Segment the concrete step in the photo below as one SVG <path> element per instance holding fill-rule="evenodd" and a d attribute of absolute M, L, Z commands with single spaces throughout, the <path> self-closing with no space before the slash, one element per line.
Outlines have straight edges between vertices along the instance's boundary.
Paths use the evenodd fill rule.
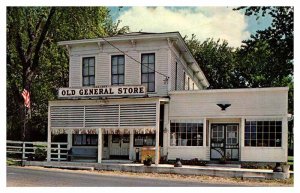
<path fill-rule="evenodd" d="M 241 165 L 239 164 L 216 164 L 210 163 L 212 164 L 206 164 L 206 166 L 214 167 L 218 167 L 233 168 L 241 168 Z"/>
<path fill-rule="evenodd" d="M 94 171 L 94 167 L 78 166 L 57 166 L 51 165 L 47 165 L 43 167 L 48 168 L 58 168 L 62 169 L 77 170 L 85 170 Z"/>

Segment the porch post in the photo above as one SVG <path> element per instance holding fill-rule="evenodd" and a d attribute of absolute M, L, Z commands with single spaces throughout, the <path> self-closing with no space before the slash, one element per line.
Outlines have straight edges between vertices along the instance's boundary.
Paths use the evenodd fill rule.
<path fill-rule="evenodd" d="M 71 130 L 67 132 L 67 141 L 68 143 L 67 148 L 70 149 L 72 148 L 72 140 L 73 142 L 72 135 L 72 130 Z"/>
<path fill-rule="evenodd" d="M 206 147 L 206 137 L 207 133 L 206 135 L 207 128 L 206 130 L 207 126 L 207 120 L 206 116 L 203 120 L 203 137 L 202 135 L 203 139 L 203 147 Z"/>
<path fill-rule="evenodd" d="M 155 151 L 155 165 L 158 165 L 159 161 L 159 125 L 160 119 L 159 121 L 160 117 L 160 103 L 161 102 L 157 101 L 156 106 L 156 136 Z"/>
<path fill-rule="evenodd" d="M 169 108 L 169 104 L 164 104 L 164 117 L 163 132 L 164 130 L 163 135 L 163 155 L 166 156 L 167 154 L 169 143 L 169 137 L 170 139 L 169 135 L 170 131 L 169 126 L 169 114 L 168 112 Z"/>
<path fill-rule="evenodd" d="M 50 113 L 50 103 L 48 106 L 48 121 L 47 136 L 47 162 L 50 162 L 51 160 L 51 122 L 50 118 L 51 120 Z"/>
<path fill-rule="evenodd" d="M 133 131 L 131 128 L 130 133 L 130 142 L 129 146 L 130 144 L 129 149 L 129 160 L 133 160 L 133 154 L 134 156 L 133 152 L 134 154 L 133 150 L 134 152 L 133 142 L 134 138 Z"/>
<path fill-rule="evenodd" d="M 98 128 L 98 163 L 101 163 L 102 161 L 102 129 L 100 128 Z"/>

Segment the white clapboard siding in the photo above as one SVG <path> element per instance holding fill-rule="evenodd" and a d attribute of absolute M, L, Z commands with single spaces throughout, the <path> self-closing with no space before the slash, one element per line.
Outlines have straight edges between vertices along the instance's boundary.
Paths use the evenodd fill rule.
<path fill-rule="evenodd" d="M 101 86 L 111 85 L 111 68 L 110 59 L 110 55 L 106 53 L 100 53 L 98 56 L 98 58 L 96 66 L 96 72 L 95 76 L 96 83 L 94 84 Z"/>
<path fill-rule="evenodd" d="M 81 87 L 82 85 L 82 74 L 81 61 L 81 57 L 77 55 L 72 55 L 70 56 L 69 79 L 69 87 Z"/>
<path fill-rule="evenodd" d="M 135 51 L 131 51 L 127 53 L 127 54 L 131 57 L 126 56 L 125 57 L 125 85 L 140 85 L 141 83 L 141 64 L 135 61 L 135 60 L 140 61 L 140 56 L 139 52 Z M 129 57 L 136 59 L 134 60 Z"/>
<path fill-rule="evenodd" d="M 55 106 L 57 107 L 52 106 L 50 109 L 51 122 L 51 126 L 54 127 L 83 127 L 84 125 L 84 107 L 82 106 Z"/>
<path fill-rule="evenodd" d="M 199 91 L 177 91 L 170 93 L 170 118 L 175 117 L 193 117 L 197 116 L 206 117 L 216 117 L 235 116 L 239 117 L 244 116 L 280 116 L 287 115 L 287 95 L 288 91 L 287 88 L 263 88 L 261 89 L 227 89 Z M 227 111 L 221 111 L 220 107 L 216 105 L 220 103 L 223 104 L 230 104 L 232 105 L 225 110 Z"/>
<path fill-rule="evenodd" d="M 287 151 L 287 149 L 285 148 L 277 147 L 279 148 L 269 147 L 242 147 L 241 150 L 241 161 L 258 162 L 286 162 L 287 160 L 287 155 L 286 157 Z M 257 156 L 259 155 L 264 155 L 262 156 Z"/>
<path fill-rule="evenodd" d="M 168 75 L 168 50 L 166 49 L 160 49 L 157 53 L 156 51 L 155 62 L 155 69 L 159 72 L 165 75 Z M 157 94 L 158 95 L 160 96 L 167 95 L 168 91 L 168 83 L 167 85 L 164 81 L 166 77 L 160 74 L 157 73 L 155 74 Z"/>
<path fill-rule="evenodd" d="M 155 126 L 156 124 L 156 104 L 154 103 L 152 104 L 139 104 L 121 105 L 120 108 L 120 126 L 124 127 L 129 126 L 141 126 L 139 127 L 148 126 Z"/>
<path fill-rule="evenodd" d="M 209 157 L 207 157 L 207 151 L 208 147 L 174 147 L 170 146 L 168 149 L 168 159 L 170 160 L 174 160 L 177 158 L 183 159 L 184 160 L 188 160 L 196 158 L 199 160 L 209 160 Z"/>
<path fill-rule="evenodd" d="M 94 106 L 86 106 L 85 111 L 85 127 L 96 127 L 100 125 L 104 127 L 116 127 L 118 126 L 119 106 L 120 105 L 96 105 Z"/>

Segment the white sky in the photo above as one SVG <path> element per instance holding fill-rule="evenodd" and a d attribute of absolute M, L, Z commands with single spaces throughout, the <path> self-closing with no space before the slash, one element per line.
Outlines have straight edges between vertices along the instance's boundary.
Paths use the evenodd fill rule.
<path fill-rule="evenodd" d="M 198 39 L 203 41 L 208 38 L 220 39 L 227 40 L 230 46 L 237 47 L 241 45 L 241 41 L 249 38 L 250 34 L 247 30 L 247 24 L 246 17 L 241 13 L 237 11 L 232 11 L 232 7 L 189 7 L 177 9 L 169 9 L 165 7 L 132 7 L 121 12 L 117 20 L 121 20 L 121 26 L 128 25 L 131 31 L 156 32 L 162 32 L 179 31 L 182 36 L 188 35 L 190 38 L 192 34 L 195 34 Z"/>

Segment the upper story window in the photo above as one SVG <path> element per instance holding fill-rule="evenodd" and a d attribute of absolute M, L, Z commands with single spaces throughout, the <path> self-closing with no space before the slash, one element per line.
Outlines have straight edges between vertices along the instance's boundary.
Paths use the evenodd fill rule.
<path fill-rule="evenodd" d="M 155 92 L 155 54 L 153 53 L 149 53 L 151 54 L 142 54 L 141 60 L 142 58 L 141 75 L 141 83 L 145 85 L 146 85 L 148 93 L 149 92 Z"/>
<path fill-rule="evenodd" d="M 82 74 L 83 86 L 94 86 L 95 84 L 95 57 L 85 57 L 82 59 L 83 67 Z"/>
<path fill-rule="evenodd" d="M 125 67 L 125 62 L 124 55 L 116 55 L 111 57 L 111 79 L 112 85 L 124 85 L 124 81 Z"/>

